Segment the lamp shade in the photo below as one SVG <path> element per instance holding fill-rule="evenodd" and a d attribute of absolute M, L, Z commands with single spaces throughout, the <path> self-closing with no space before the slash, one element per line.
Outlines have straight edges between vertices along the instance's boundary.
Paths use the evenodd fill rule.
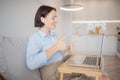
<path fill-rule="evenodd" d="M 68 11 L 78 11 L 83 9 L 84 8 L 80 5 L 64 5 L 60 7 L 61 10 Z"/>

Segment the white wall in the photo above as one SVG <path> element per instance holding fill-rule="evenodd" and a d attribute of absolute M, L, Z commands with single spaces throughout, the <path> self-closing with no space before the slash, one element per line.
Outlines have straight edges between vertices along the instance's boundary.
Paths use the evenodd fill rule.
<path fill-rule="evenodd" d="M 99 53 L 110 55 L 115 55 L 117 51 L 117 37 L 113 36 L 107 36 L 105 35 L 103 40 L 103 44 L 102 41 L 102 36 L 100 35 L 81 35 L 79 36 L 75 35 L 74 34 L 73 39 L 75 42 L 75 53 L 81 53 L 85 54 L 83 53 L 92 54 L 101 54 Z"/>
<path fill-rule="evenodd" d="M 0 13 L 1 11 L 0 15 L 1 19 L 0 17 L 0 33 L 1 35 L 10 36 L 15 36 L 13 37 L 17 36 L 24 37 L 28 36 L 33 32 L 36 30 L 33 28 L 33 24 L 34 16 L 36 10 L 38 6 L 38 5 L 35 1 L 31 0 L 1 0 L 0 3 Z"/>
<path fill-rule="evenodd" d="M 70 18 L 69 16 L 70 16 L 68 12 L 68 14 L 63 12 L 64 11 L 59 10 L 59 6 L 63 4 L 64 2 L 64 0 L 63 1 L 61 0 L 51 0 L 53 1 L 49 0 L 0 0 L 0 35 L 10 36 L 15 37 L 27 37 L 34 33 L 37 29 L 38 28 L 34 28 L 34 17 L 37 10 L 39 6 L 44 5 L 42 4 L 52 6 L 56 8 L 57 8 L 58 14 L 58 22 L 57 27 L 55 31 L 58 36 L 58 38 L 62 37 L 64 35 L 63 32 L 64 28 L 62 27 L 70 26 L 69 22 Z M 67 18 L 64 18 L 64 14 L 65 16 Z"/>
<path fill-rule="evenodd" d="M 73 3 L 78 4 L 78 3 L 82 5 L 83 5 L 84 9 L 82 11 L 78 11 L 73 13 L 73 19 L 76 20 L 120 20 L 120 8 L 119 10 L 120 4 L 120 0 L 74 0 L 75 2 Z"/>

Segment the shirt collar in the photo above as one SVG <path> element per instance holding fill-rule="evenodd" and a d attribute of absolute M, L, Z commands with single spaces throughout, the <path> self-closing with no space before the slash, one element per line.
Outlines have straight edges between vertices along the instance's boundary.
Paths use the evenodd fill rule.
<path fill-rule="evenodd" d="M 39 35 L 43 37 L 47 37 L 48 35 L 44 33 L 44 32 L 39 29 L 38 32 Z M 54 36 L 55 34 L 54 33 L 50 31 L 50 36 Z"/>

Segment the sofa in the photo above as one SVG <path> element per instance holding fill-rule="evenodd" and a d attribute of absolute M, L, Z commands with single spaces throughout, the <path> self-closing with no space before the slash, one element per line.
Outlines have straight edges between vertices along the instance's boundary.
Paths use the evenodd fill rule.
<path fill-rule="evenodd" d="M 0 36 L 0 75 L 2 75 L 2 77 L 6 80 L 41 80 L 40 74 L 39 70 L 29 70 L 26 65 L 26 59 L 25 61 L 26 57 L 25 59 L 26 55 L 26 51 L 27 43 L 28 38 L 18 38 L 12 37 Z"/>
<path fill-rule="evenodd" d="M 44 70 L 42 67 L 39 72 L 39 70 L 31 70 L 27 68 L 26 63 L 26 51 L 28 38 L 18 38 L 14 37 L 0 36 L 0 74 L 4 79 L 5 80 L 42 80 L 41 77 L 42 76 L 43 78 L 43 74 L 49 74 L 45 72 L 49 70 Z M 65 57 L 63 61 L 65 61 L 71 56 L 66 56 L 68 57 Z M 56 65 L 56 66 L 60 66 L 58 65 L 60 64 Z M 52 74 L 51 72 L 50 74 Z M 103 80 L 102 78 L 101 80 Z M 105 80 L 107 80 L 106 78 Z"/>

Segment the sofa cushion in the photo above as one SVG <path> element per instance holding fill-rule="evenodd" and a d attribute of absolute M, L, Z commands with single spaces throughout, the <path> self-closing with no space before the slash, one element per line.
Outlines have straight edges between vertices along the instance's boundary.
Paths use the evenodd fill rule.
<path fill-rule="evenodd" d="M 8 74 L 7 78 L 9 78 L 9 80 L 41 80 L 39 71 L 37 70 L 32 71 L 27 68 L 26 63 L 25 56 L 26 58 L 25 54 L 26 56 L 26 49 L 27 39 L 17 38 L 3 37 L 4 39 L 2 42 L 3 49 L 3 53 L 5 58 L 7 68 L 7 72 Z"/>
<path fill-rule="evenodd" d="M 0 44 L 3 39 L 2 35 L 1 37 L 0 35 Z"/>
<path fill-rule="evenodd" d="M 5 80 L 9 79 L 6 77 L 8 76 L 6 71 L 5 58 L 4 57 L 2 44 L 1 44 L 3 40 L 3 38 L 4 37 L 0 36 L 0 72 L 1 76 L 3 76 Z"/>

